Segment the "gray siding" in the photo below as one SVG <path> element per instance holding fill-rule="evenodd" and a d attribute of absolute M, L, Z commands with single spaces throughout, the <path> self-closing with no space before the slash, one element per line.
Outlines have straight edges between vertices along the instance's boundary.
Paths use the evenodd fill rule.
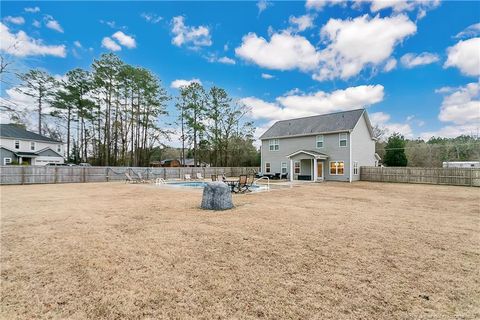
<path fill-rule="evenodd" d="M 358 166 L 375 166 L 375 141 L 371 137 L 364 114 L 359 120 L 356 126 L 352 132 L 352 171 L 353 169 L 353 162 L 356 161 L 358 162 Z M 352 175 L 352 180 L 360 180 L 360 168 L 358 175 Z"/>
<path fill-rule="evenodd" d="M 58 157 L 62 157 L 61 155 L 50 149 L 47 149 L 37 154 L 40 156 L 45 156 Z"/>
<path fill-rule="evenodd" d="M 324 161 L 324 178 L 327 180 L 348 181 L 350 172 L 349 169 L 350 165 L 349 164 L 350 153 L 349 149 L 350 145 L 350 135 L 347 133 L 347 147 L 339 147 L 339 133 L 334 133 L 330 134 L 324 134 L 324 148 L 316 148 L 316 135 L 296 137 L 282 138 L 279 139 L 279 151 L 269 151 L 269 139 L 262 140 L 261 153 L 261 171 L 265 173 L 265 163 L 270 162 L 272 173 L 281 172 L 281 162 L 287 162 L 287 170 L 290 177 L 290 163 L 287 155 L 291 154 L 299 150 L 314 150 L 328 155 L 330 157 Z M 330 161 L 345 161 L 345 169 L 343 175 L 330 175 L 329 170 Z M 304 155 L 296 158 L 310 158 Z"/>
<path fill-rule="evenodd" d="M 4 165 L 4 158 L 11 158 L 13 162 L 14 161 L 18 161 L 18 160 L 15 154 L 12 152 L 4 148 L 0 148 L 0 165 Z"/>

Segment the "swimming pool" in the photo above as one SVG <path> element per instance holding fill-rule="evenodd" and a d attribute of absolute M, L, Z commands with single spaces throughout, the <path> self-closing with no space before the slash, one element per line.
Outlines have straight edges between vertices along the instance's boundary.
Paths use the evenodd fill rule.
<path fill-rule="evenodd" d="M 204 188 L 208 182 L 202 181 L 183 181 L 179 182 L 168 182 L 164 184 L 160 184 L 163 186 L 182 187 L 200 189 Z M 249 188 L 254 192 L 264 191 L 268 190 L 268 187 L 264 185 L 258 185 L 254 184 Z"/>

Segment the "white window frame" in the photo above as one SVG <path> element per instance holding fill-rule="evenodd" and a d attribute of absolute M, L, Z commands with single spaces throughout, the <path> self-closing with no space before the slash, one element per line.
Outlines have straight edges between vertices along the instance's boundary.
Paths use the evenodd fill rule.
<path fill-rule="evenodd" d="M 279 139 L 270 139 L 269 142 L 269 151 L 279 151 Z"/>
<path fill-rule="evenodd" d="M 12 163 L 12 158 L 4 158 L 3 161 L 4 159 L 3 163 L 4 161 L 3 165 L 8 165 Z"/>
<path fill-rule="evenodd" d="M 324 135 L 317 135 L 316 138 L 316 148 L 319 149 L 324 147 Z M 321 146 L 319 146 L 319 144 L 321 141 Z"/>
<path fill-rule="evenodd" d="M 271 164 L 270 162 L 266 162 L 265 165 L 265 173 L 271 173 Z M 267 166 L 268 167 L 268 171 L 267 168 Z M 268 163 L 268 166 L 267 165 Z"/>
<path fill-rule="evenodd" d="M 294 161 L 294 174 L 300 174 L 301 172 L 301 165 L 300 161 Z M 296 169 L 298 168 L 298 172 L 296 172 Z M 298 163 L 298 167 L 297 166 Z"/>
<path fill-rule="evenodd" d="M 348 134 L 346 133 L 339 133 L 339 147 L 346 147 L 348 146 Z M 343 146 L 342 146 L 341 142 L 344 141 L 345 141 L 345 145 Z M 342 138 L 343 137 L 345 138 Z"/>
<path fill-rule="evenodd" d="M 31 151 L 35 151 L 36 147 L 36 143 L 33 141 L 31 141 L 30 144 L 30 149 Z"/>
<path fill-rule="evenodd" d="M 16 150 L 20 149 L 20 140 L 15 140 L 14 143 L 14 147 Z"/>
<path fill-rule="evenodd" d="M 62 145 L 60 144 L 58 145 L 57 146 L 57 152 L 60 153 L 61 153 L 62 149 Z"/>
<path fill-rule="evenodd" d="M 354 161 L 353 164 L 353 174 L 355 175 L 359 175 L 359 170 L 358 161 Z"/>
<path fill-rule="evenodd" d="M 286 174 L 288 169 L 287 168 L 287 162 L 281 162 L 281 174 Z"/>
<path fill-rule="evenodd" d="M 345 175 L 345 161 L 341 160 L 336 160 L 338 161 L 330 161 L 329 163 L 329 167 L 328 171 L 330 175 L 335 176 L 341 176 Z M 340 174 L 338 172 L 339 165 L 335 166 L 335 173 L 332 173 L 331 170 L 331 164 L 333 163 L 343 163 L 343 172 L 344 173 Z"/>

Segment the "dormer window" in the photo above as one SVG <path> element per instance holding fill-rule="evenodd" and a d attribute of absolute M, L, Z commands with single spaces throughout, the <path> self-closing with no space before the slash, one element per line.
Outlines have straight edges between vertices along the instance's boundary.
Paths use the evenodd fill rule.
<path fill-rule="evenodd" d="M 15 140 L 15 149 L 20 149 L 20 141 L 19 140 Z"/>
<path fill-rule="evenodd" d="M 279 149 L 279 139 L 273 139 L 269 140 L 269 151 L 278 151 Z"/>
<path fill-rule="evenodd" d="M 30 149 L 31 151 L 35 151 L 35 142 L 32 141 L 30 144 Z"/>
<path fill-rule="evenodd" d="M 347 133 L 339 133 L 339 146 L 342 147 L 347 147 Z"/>

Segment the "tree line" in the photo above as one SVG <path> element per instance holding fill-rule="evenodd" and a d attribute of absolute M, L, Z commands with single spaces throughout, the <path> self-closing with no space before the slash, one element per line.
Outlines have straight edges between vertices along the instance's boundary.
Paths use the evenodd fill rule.
<path fill-rule="evenodd" d="M 56 79 L 45 71 L 36 69 L 17 75 L 22 83 L 15 89 L 35 101 L 35 109 L 38 133 L 62 140 L 66 146 L 66 156 L 68 161 L 76 163 L 88 162 L 94 165 L 148 166 L 152 160 L 160 160 L 161 151 L 170 141 L 173 133 L 162 119 L 167 115 L 167 104 L 171 99 L 161 82 L 150 70 L 125 63 L 113 53 L 108 53 L 93 61 L 90 71 L 78 68 L 68 71 L 62 79 Z M 246 109 L 231 98 L 225 90 L 214 86 L 207 92 L 199 83 L 192 83 L 181 88 L 175 104 L 179 114 L 177 123 L 180 128 L 180 141 L 182 145 L 182 161 L 191 154 L 196 165 L 203 161 L 218 166 L 258 165 L 257 151 L 253 144 L 253 124 L 244 120 Z M 12 112 L 14 122 L 23 122 L 16 111 L 5 109 Z M 52 127 L 45 124 L 45 120 L 53 120 L 56 125 Z"/>

